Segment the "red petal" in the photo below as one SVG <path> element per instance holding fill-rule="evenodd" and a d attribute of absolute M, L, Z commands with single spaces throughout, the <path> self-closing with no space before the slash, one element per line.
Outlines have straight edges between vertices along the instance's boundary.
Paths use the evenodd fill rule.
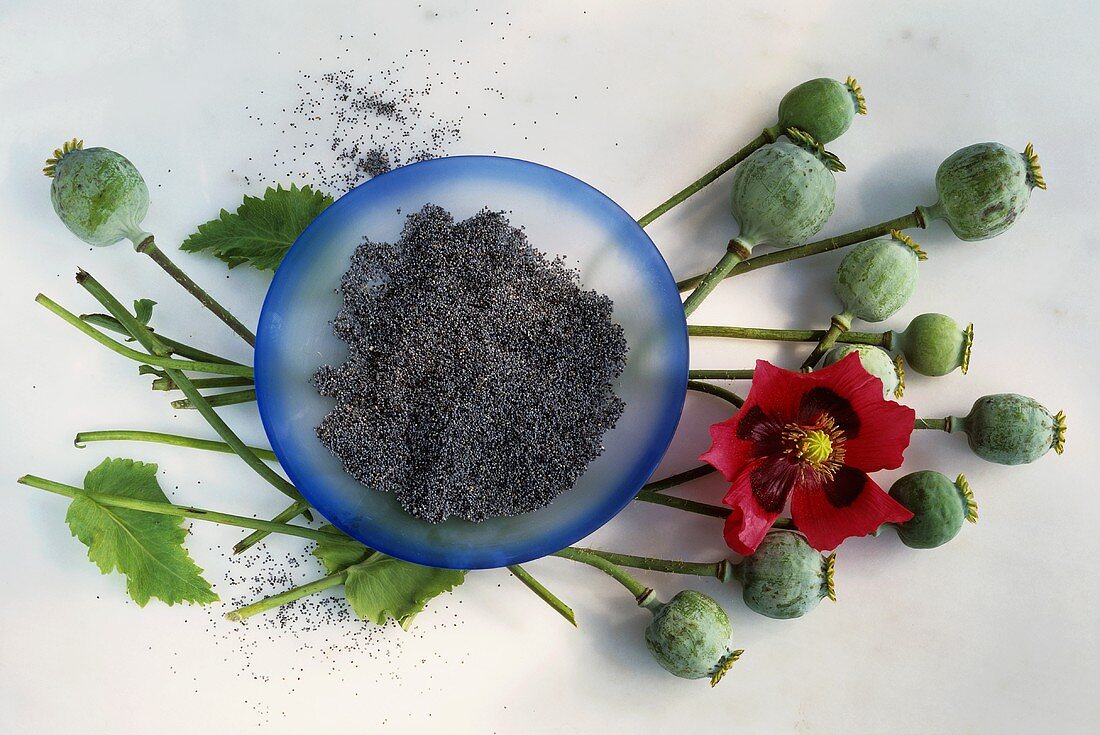
<path fill-rule="evenodd" d="M 757 360 L 750 389 L 745 406 L 758 405 L 770 416 L 782 423 L 788 422 L 794 418 L 803 394 L 812 386 L 813 375 L 790 371 L 776 366 L 763 360 Z"/>
<path fill-rule="evenodd" d="M 796 525 L 805 535 L 809 544 L 814 548 L 822 551 L 835 549 L 845 538 L 871 534 L 886 522 L 902 523 L 911 519 L 914 515 L 892 498 L 861 471 L 846 467 L 839 471 L 833 481 L 839 486 L 827 493 L 824 489 L 810 488 L 796 488 L 793 495 L 791 513 Z M 839 508 L 830 502 L 829 496 L 848 505 Z M 861 481 L 862 487 L 854 486 Z"/>
<path fill-rule="evenodd" d="M 911 408 L 883 398 L 881 381 L 867 372 L 861 365 L 857 353 L 853 353 L 842 360 L 812 374 L 815 378 L 827 379 L 827 385 L 848 401 L 858 417 L 860 426 L 856 435 L 848 437 L 845 447 L 845 464 L 867 472 L 896 468 L 902 465 L 904 451 L 909 443 L 916 414 Z"/>
<path fill-rule="evenodd" d="M 741 412 L 739 411 L 735 416 L 725 421 L 714 424 L 710 427 L 712 446 L 700 456 L 700 459 L 712 465 L 722 473 L 726 480 L 732 482 L 746 464 L 753 458 L 754 446 L 751 442 L 741 440 L 737 438 L 736 433 L 737 422 Z"/>
<path fill-rule="evenodd" d="M 778 516 L 778 512 L 771 513 L 763 509 L 752 493 L 749 478 L 750 473 L 746 470 L 739 475 L 724 498 L 724 502 L 732 508 L 724 527 L 724 538 L 731 549 L 744 556 L 752 555 Z"/>

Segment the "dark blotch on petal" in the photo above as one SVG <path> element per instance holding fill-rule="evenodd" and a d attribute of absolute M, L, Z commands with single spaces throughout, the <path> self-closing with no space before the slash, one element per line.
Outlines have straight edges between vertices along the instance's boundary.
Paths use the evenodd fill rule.
<path fill-rule="evenodd" d="M 850 506 L 859 497 L 869 479 L 864 472 L 844 465 L 831 480 L 827 480 L 822 483 L 822 487 L 827 499 L 832 506 L 839 508 Z"/>
<path fill-rule="evenodd" d="M 753 405 L 739 417 L 736 429 L 736 435 L 738 439 L 750 441 L 757 445 L 756 450 L 757 455 L 777 453 L 781 450 L 781 444 L 782 426 L 762 410 L 759 405 Z"/>
<path fill-rule="evenodd" d="M 764 510 L 770 513 L 779 513 L 785 505 L 787 497 L 793 486 L 798 473 L 798 465 L 789 461 L 784 457 L 768 457 L 750 471 L 750 486 L 754 496 Z"/>
<path fill-rule="evenodd" d="M 849 439 L 857 436 L 860 426 L 860 420 L 850 402 L 831 389 L 823 386 L 813 388 L 804 394 L 799 405 L 798 416 L 798 423 L 805 425 L 811 425 L 824 413 L 832 417 L 838 426 Z"/>

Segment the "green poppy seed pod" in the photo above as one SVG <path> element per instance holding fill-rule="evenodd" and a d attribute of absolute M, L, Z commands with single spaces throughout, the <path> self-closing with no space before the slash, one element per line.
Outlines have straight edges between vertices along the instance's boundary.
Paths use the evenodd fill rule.
<path fill-rule="evenodd" d="M 836 601 L 833 577 L 835 554 L 824 555 L 810 547 L 802 535 L 791 531 L 777 530 L 768 533 L 753 554 L 734 567 L 732 573 L 743 585 L 743 600 L 749 608 L 758 613 L 775 619 L 790 619 L 800 617 L 815 608 L 821 600 L 827 597 Z"/>
<path fill-rule="evenodd" d="M 845 315 L 857 317 L 869 322 L 879 322 L 893 315 L 907 302 L 916 288 L 919 261 L 926 259 L 926 255 L 910 237 L 894 229 L 890 237 L 871 240 L 858 245 L 845 256 L 838 268 L 834 280 L 834 291 L 845 308 Z"/>
<path fill-rule="evenodd" d="M 51 195 L 54 210 L 68 229 L 83 241 L 96 246 L 107 246 L 128 237 L 137 246 L 148 234 L 140 228 L 149 206 L 148 189 L 140 174 L 130 161 L 118 153 L 105 148 L 83 148 L 83 142 L 74 139 L 55 151 L 43 171 L 52 178 Z"/>
<path fill-rule="evenodd" d="M 996 394 L 978 398 L 967 417 L 949 417 L 947 430 L 953 433 L 966 432 L 971 449 L 980 457 L 995 463 L 1010 465 L 1029 463 L 1039 458 L 1052 448 L 1059 454 L 1063 452 L 1066 429 L 1066 418 L 1063 411 L 1053 415 L 1043 406 L 1032 398 L 1016 394 Z"/>
<path fill-rule="evenodd" d="M 866 115 L 866 102 L 858 82 L 851 76 L 844 83 L 828 78 L 813 79 L 798 85 L 789 91 L 780 101 L 778 113 L 779 122 L 777 127 L 781 130 L 792 128 L 803 130 L 822 143 L 828 143 L 838 138 L 847 130 L 857 114 Z"/>
<path fill-rule="evenodd" d="M 864 369 L 882 381 L 884 398 L 888 400 L 902 397 L 904 393 L 904 371 L 900 358 L 893 358 L 884 350 L 876 346 L 859 344 L 841 344 L 834 347 L 824 356 L 823 365 L 827 366 L 835 363 L 854 352 L 859 354 L 861 364 Z"/>
<path fill-rule="evenodd" d="M 798 130 L 790 129 L 791 141 L 781 140 L 758 149 L 736 168 L 732 183 L 731 210 L 741 229 L 731 248 L 737 243 L 741 245 L 747 257 L 753 246 L 763 243 L 784 247 L 803 244 L 822 228 L 832 214 L 835 204 L 835 185 L 834 170 L 843 170 L 842 164 L 811 138 Z"/>
<path fill-rule="evenodd" d="M 914 514 L 913 519 L 895 526 L 901 541 L 910 548 L 929 549 L 943 545 L 955 537 L 961 528 L 964 521 L 977 522 L 977 505 L 964 475 L 960 474 L 954 482 L 939 472 L 925 470 L 912 473 L 899 478 L 889 490 L 889 495 Z"/>
<path fill-rule="evenodd" d="M 907 363 L 918 373 L 934 377 L 946 375 L 960 367 L 963 374 L 968 371 L 974 335 L 973 323 L 961 329 L 957 322 L 948 316 L 937 313 L 927 313 L 915 317 L 903 332 L 890 331 L 886 334 L 888 347 L 903 354 Z"/>
<path fill-rule="evenodd" d="M 1007 230 L 1024 211 L 1033 188 L 1046 188 L 1037 156 L 1030 142 L 1021 153 L 999 143 L 978 143 L 958 150 L 944 161 L 937 170 L 934 182 L 940 199 L 932 207 L 920 208 L 926 217 L 945 220 L 959 239 L 971 241 L 991 238 Z"/>
<path fill-rule="evenodd" d="M 731 649 L 730 642 L 732 628 L 727 614 L 717 602 L 704 594 L 691 590 L 684 590 L 675 595 L 669 602 L 657 608 L 645 632 L 647 646 L 660 665 L 671 673 L 682 678 L 694 679 L 710 677 L 712 687 L 719 681 L 744 651 Z"/>

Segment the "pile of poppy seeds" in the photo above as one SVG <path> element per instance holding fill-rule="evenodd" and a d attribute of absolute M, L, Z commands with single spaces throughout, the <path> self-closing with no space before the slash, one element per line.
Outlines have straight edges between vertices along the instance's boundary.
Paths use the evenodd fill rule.
<path fill-rule="evenodd" d="M 580 286 L 578 274 L 560 258 L 549 258 L 531 245 L 523 231 L 511 225 L 503 213 L 486 209 L 459 223 L 441 207 L 429 204 L 408 217 L 400 239 L 394 244 L 363 239 L 338 287 L 344 305 L 333 322 L 334 333 L 349 347 L 346 363 L 320 368 L 312 379 L 319 393 L 336 401 L 317 429 L 317 435 L 351 475 L 372 490 L 391 492 L 408 514 L 431 523 L 454 517 L 471 521 L 521 514 L 542 508 L 571 486 L 603 449 L 602 437 L 620 418 L 625 406 L 613 389 L 625 366 L 627 347 L 622 328 L 612 321 L 612 299 Z"/>

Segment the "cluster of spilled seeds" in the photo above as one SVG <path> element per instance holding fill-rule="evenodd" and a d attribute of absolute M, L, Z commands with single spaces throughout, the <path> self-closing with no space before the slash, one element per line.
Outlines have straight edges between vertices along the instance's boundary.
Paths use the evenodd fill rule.
<path fill-rule="evenodd" d="M 347 68 L 316 74 L 302 72 L 298 83 L 299 99 L 293 107 L 281 111 L 290 118 L 268 119 L 268 124 L 280 125 L 282 134 L 291 133 L 291 141 L 273 150 L 274 178 L 290 175 L 302 183 L 312 184 L 322 190 L 341 192 L 399 166 L 445 155 L 448 147 L 460 139 L 461 119 L 446 118 L 423 108 L 432 87 L 431 81 L 418 88 L 412 88 L 402 81 L 402 65 L 392 64 L 380 70 L 360 74 Z M 270 179 L 272 175 L 245 176 L 246 181 Z M 257 110 L 249 115 L 264 125 Z"/>
<path fill-rule="evenodd" d="M 264 684 L 271 704 L 253 703 L 258 716 L 280 715 L 280 711 L 269 712 L 271 706 L 286 707 L 293 695 L 302 693 L 303 682 L 316 682 L 318 676 L 330 677 L 335 681 L 355 684 L 348 696 L 359 696 L 363 684 L 402 680 L 425 665 L 460 665 L 433 647 L 425 649 L 418 642 L 459 626 L 461 600 L 445 594 L 420 615 L 411 631 L 402 630 L 394 621 L 382 626 L 357 618 L 339 589 L 309 595 L 240 623 L 224 620 L 225 612 L 315 580 L 325 572 L 309 550 L 273 552 L 265 546 L 244 555 L 228 557 L 222 588 L 234 592 L 225 604 L 190 608 L 183 613 L 189 624 L 203 625 L 212 636 L 214 645 L 224 653 L 223 661 L 232 661 L 238 678 Z M 161 642 L 177 661 L 168 667 L 172 673 L 189 673 L 195 669 L 193 651 L 177 648 L 179 641 Z M 422 687 L 433 675 L 417 672 L 414 677 Z M 410 648 L 420 655 L 406 655 Z"/>
<path fill-rule="evenodd" d="M 347 362 L 319 369 L 313 379 L 319 393 L 336 401 L 317 429 L 317 435 L 351 475 L 371 489 L 392 492 L 407 513 L 432 523 L 455 517 L 473 521 L 520 514 L 542 508 L 573 483 L 603 450 L 602 437 L 617 421 L 625 406 L 613 390 L 625 364 L 626 344 L 622 328 L 613 322 L 610 298 L 580 287 L 577 272 L 537 251 L 503 213 L 484 210 L 457 225 L 448 211 L 431 204 L 409 217 L 397 243 L 362 242 L 339 286 L 344 306 L 333 322 L 335 334 L 349 346 Z"/>

